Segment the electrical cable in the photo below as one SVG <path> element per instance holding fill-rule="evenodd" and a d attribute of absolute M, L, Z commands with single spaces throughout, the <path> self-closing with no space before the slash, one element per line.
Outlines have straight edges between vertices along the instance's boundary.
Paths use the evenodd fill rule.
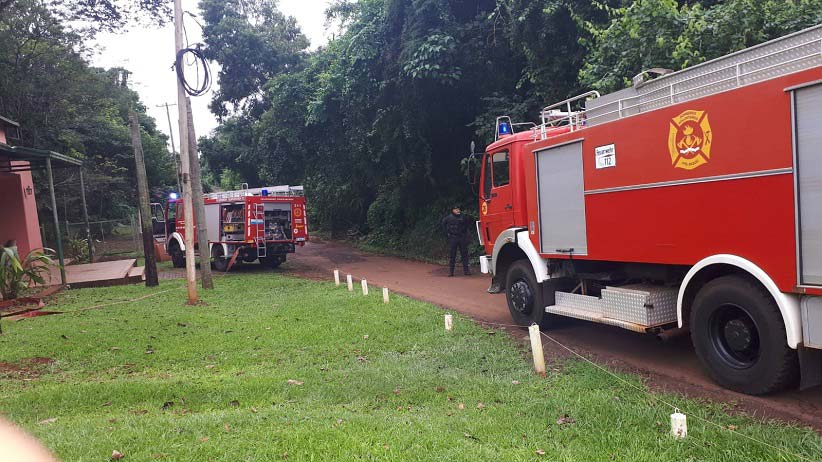
<path fill-rule="evenodd" d="M 198 46 L 193 48 L 189 47 L 180 49 L 177 53 L 175 63 L 175 69 L 179 80 L 187 94 L 195 97 L 203 95 L 211 89 L 211 72 L 207 61 L 201 49 Z M 185 75 L 185 59 L 188 55 L 193 59 L 192 63 L 197 73 L 197 77 L 194 85 L 187 81 Z M 198 77 L 202 68 L 203 78 Z"/>
<path fill-rule="evenodd" d="M 186 46 L 178 51 L 176 55 L 174 67 L 179 81 L 188 95 L 196 97 L 205 94 L 210 90 L 212 82 L 212 78 L 209 64 L 202 51 L 201 44 L 196 44 L 192 47 L 189 41 L 184 20 L 182 25 Z M 187 66 L 194 67 L 196 77 L 193 85 L 186 79 L 185 70 Z M 186 12 L 202 29 L 202 25 L 196 20 L 196 16 L 186 10 Z M 202 80 L 200 77 L 201 70 L 203 75 Z"/>

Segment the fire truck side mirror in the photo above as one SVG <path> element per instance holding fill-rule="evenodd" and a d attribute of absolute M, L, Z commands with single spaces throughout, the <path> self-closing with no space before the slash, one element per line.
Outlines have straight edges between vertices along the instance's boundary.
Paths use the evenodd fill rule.
<path fill-rule="evenodd" d="M 473 153 L 466 158 L 462 161 L 466 175 L 469 181 L 472 186 L 476 186 L 478 182 L 479 165 L 478 156 Z"/>

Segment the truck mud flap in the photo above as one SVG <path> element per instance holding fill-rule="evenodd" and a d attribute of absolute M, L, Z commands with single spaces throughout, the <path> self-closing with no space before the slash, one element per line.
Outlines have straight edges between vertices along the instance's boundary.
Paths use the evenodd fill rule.
<path fill-rule="evenodd" d="M 799 390 L 805 390 L 822 384 L 822 350 L 799 346 L 798 351 L 800 366 L 800 372 L 801 376 Z"/>

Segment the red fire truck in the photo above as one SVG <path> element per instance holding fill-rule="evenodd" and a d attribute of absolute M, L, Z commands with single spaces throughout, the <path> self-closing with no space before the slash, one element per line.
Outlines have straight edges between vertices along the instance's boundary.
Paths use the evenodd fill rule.
<path fill-rule="evenodd" d="M 822 25 L 676 72 L 657 70 L 636 76 L 632 87 L 605 96 L 593 91 L 544 108 L 540 123 L 519 131 L 507 116 L 497 119 L 495 142 L 483 153 L 477 232 L 487 255 L 480 258 L 482 272 L 492 274 L 491 293 L 505 292 L 513 320 L 522 325 L 536 323 L 548 328 L 559 317 L 570 317 L 647 333 L 690 332 L 695 351 L 707 371 L 719 384 L 748 394 L 765 394 L 801 383 L 804 388 L 822 380 L 822 139 Z"/>
<path fill-rule="evenodd" d="M 309 240 L 306 217 L 306 203 L 302 186 L 274 186 L 263 188 L 238 190 L 208 194 L 204 196 L 205 217 L 209 246 L 213 267 L 219 271 L 227 271 L 234 263 L 259 261 L 263 264 L 275 268 L 285 262 L 287 253 L 295 253 L 295 246 L 303 246 Z M 175 197 L 164 206 L 152 203 L 155 239 L 163 243 L 175 267 L 185 267 L 185 226 L 182 200 Z"/>

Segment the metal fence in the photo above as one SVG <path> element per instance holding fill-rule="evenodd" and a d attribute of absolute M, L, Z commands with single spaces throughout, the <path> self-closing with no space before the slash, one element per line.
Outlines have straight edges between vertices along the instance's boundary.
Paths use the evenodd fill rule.
<path fill-rule="evenodd" d="M 137 216 L 135 214 L 116 219 L 93 221 L 89 222 L 89 230 L 93 254 L 96 260 L 109 256 L 117 256 L 141 251 L 141 240 Z M 66 222 L 61 223 L 61 234 L 63 235 L 66 258 L 71 258 L 83 260 L 88 259 L 88 242 L 85 222 Z"/>

